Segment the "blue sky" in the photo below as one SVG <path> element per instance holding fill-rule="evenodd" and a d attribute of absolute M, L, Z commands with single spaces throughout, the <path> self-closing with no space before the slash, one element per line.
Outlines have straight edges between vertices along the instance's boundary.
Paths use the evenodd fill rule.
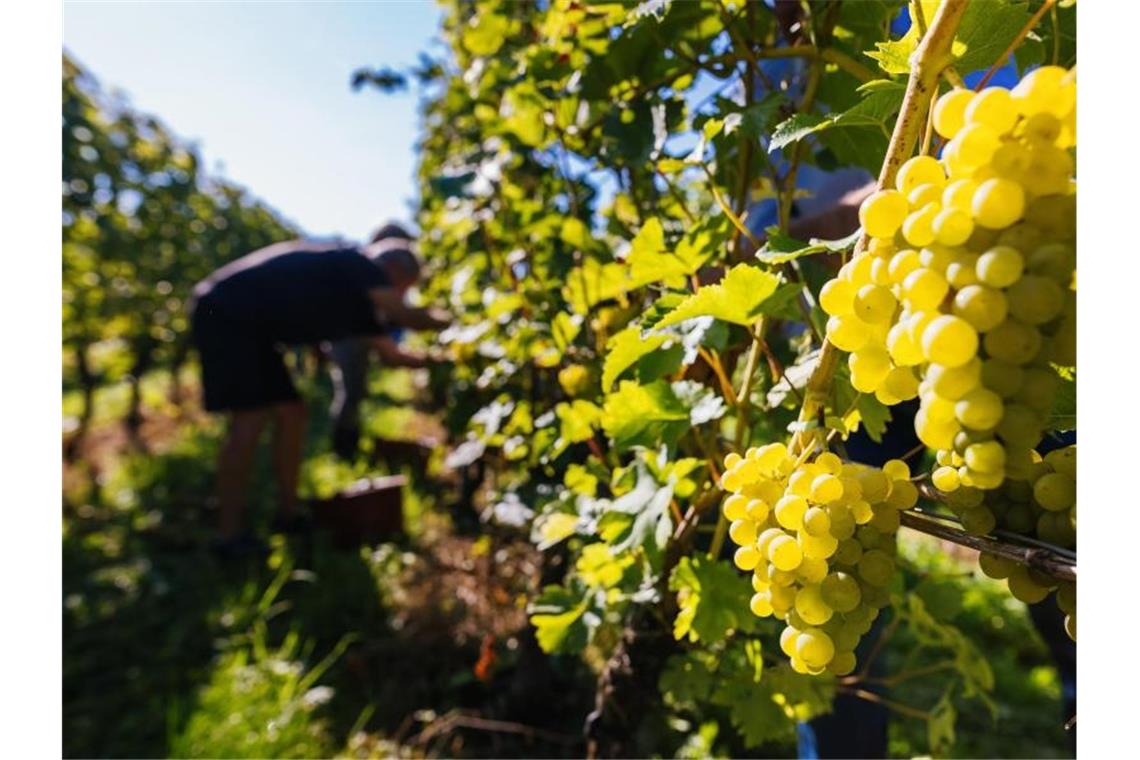
<path fill-rule="evenodd" d="M 351 91 L 350 74 L 360 66 L 412 64 L 438 31 L 440 11 L 432 0 L 378 0 L 369 2 L 66 2 L 64 6 L 64 47 L 98 78 L 105 89 L 122 89 L 137 109 L 157 115 L 177 134 L 198 144 L 208 167 L 245 186 L 312 235 L 343 235 L 358 240 L 387 219 L 410 220 L 418 118 L 416 93 L 383 95 L 374 90 Z"/>

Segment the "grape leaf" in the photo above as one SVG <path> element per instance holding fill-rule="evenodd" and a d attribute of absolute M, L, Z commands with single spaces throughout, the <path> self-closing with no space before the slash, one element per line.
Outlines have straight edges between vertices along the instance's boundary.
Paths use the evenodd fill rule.
<path fill-rule="evenodd" d="M 584 547 L 575 565 L 575 569 L 582 581 L 588 586 L 595 588 L 608 589 L 618 585 L 621 581 L 627 569 L 634 563 L 633 556 L 621 556 L 612 551 L 606 543 L 593 543 Z"/>
<path fill-rule="evenodd" d="M 748 581 L 725 562 L 695 556 L 682 558 L 669 577 L 669 589 L 677 593 L 679 610 L 674 622 L 674 637 L 679 640 L 687 637 L 689 641 L 716 644 L 722 642 L 730 632 L 740 627 L 744 616 L 752 617 L 746 605 L 750 595 Z"/>
<path fill-rule="evenodd" d="M 593 403 L 581 399 L 570 402 L 562 402 L 555 407 L 555 411 L 561 423 L 560 435 L 566 443 L 576 443 L 586 441 L 593 437 L 594 431 L 601 419 L 601 410 Z"/>
<path fill-rule="evenodd" d="M 672 441 L 681 435 L 690 426 L 690 411 L 676 396 L 669 384 L 659 381 L 645 386 L 628 380 L 621 382 L 617 391 L 606 395 L 602 425 L 607 435 L 613 439 L 616 446 L 623 449 L 636 445 L 655 446 L 659 440 Z"/>
<path fill-rule="evenodd" d="M 1049 430 L 1066 432 L 1076 429 L 1077 400 L 1075 372 L 1068 377 L 1064 373 L 1058 372 L 1062 382 L 1056 393 L 1053 406 L 1047 426 Z"/>
<path fill-rule="evenodd" d="M 588 258 L 583 264 L 568 273 L 562 292 L 564 297 L 571 308 L 576 314 L 585 315 L 594 306 L 604 301 L 615 298 L 627 290 L 627 268 L 622 264 L 615 262 L 602 263 L 593 258 Z"/>
<path fill-rule="evenodd" d="M 529 607 L 530 621 L 535 627 L 536 638 L 543 651 L 549 654 L 572 654 L 584 649 L 592 633 L 592 627 L 588 625 L 586 614 L 589 604 L 588 599 L 579 597 L 561 586 L 548 586 L 543 592 Z"/>
<path fill-rule="evenodd" d="M 838 113 L 830 114 L 807 113 L 793 115 L 777 126 L 772 134 L 769 145 L 770 152 L 783 148 L 812 134 L 835 128 L 868 127 L 889 140 L 891 123 L 900 106 L 905 89 L 902 84 L 883 80 L 876 80 L 860 88 L 866 93 L 861 101 L 851 108 Z"/>
<path fill-rule="evenodd" d="M 856 244 L 862 233 L 860 228 L 847 237 L 836 240 L 813 239 L 809 244 L 792 238 L 774 226 L 766 229 L 767 240 L 764 245 L 756 254 L 756 258 L 767 264 L 777 265 L 806 256 L 822 253 L 833 253 L 850 249 Z"/>
<path fill-rule="evenodd" d="M 721 282 L 701 287 L 697 292 L 687 298 L 657 324 L 658 329 L 700 316 L 711 316 L 724 321 L 749 327 L 761 313 L 765 313 L 765 302 L 775 291 L 780 281 L 777 276 L 746 264 L 740 264 L 729 271 Z"/>
<path fill-rule="evenodd" d="M 631 326 L 613 336 L 608 341 L 601 382 L 603 391 L 609 391 L 618 377 L 627 369 L 637 363 L 639 359 L 656 350 L 669 338 L 665 335 L 651 334 L 643 337 L 637 326 Z"/>

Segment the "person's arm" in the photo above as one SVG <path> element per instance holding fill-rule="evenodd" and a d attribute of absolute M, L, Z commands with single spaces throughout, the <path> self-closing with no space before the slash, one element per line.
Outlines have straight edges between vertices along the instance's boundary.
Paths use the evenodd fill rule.
<path fill-rule="evenodd" d="M 384 365 L 392 367 L 422 368 L 437 363 L 438 359 L 427 353 L 407 350 L 401 347 L 391 336 L 382 335 L 371 338 L 371 343 Z"/>
<path fill-rule="evenodd" d="M 413 329 L 443 329 L 451 323 L 451 316 L 443 310 L 410 306 L 404 302 L 401 294 L 395 288 L 376 288 L 369 291 L 369 297 L 382 319 Z"/>

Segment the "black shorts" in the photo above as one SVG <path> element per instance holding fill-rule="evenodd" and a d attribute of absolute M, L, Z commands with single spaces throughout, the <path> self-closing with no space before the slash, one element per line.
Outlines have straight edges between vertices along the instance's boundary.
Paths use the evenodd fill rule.
<path fill-rule="evenodd" d="M 272 340 L 259 334 L 255 328 L 224 317 L 204 303 L 197 303 L 192 316 L 193 339 L 200 358 L 205 409 L 209 411 L 235 411 L 261 408 L 284 402 L 297 401 L 299 397 L 285 363 L 281 348 Z"/>

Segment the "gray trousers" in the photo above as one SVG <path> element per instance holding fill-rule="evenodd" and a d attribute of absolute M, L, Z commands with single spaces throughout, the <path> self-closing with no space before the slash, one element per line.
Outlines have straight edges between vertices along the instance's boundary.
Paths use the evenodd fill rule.
<path fill-rule="evenodd" d="M 346 460 L 354 460 L 358 450 L 361 431 L 360 407 L 366 393 L 367 375 L 370 347 L 370 342 L 366 339 L 349 338 L 331 343 L 329 354 L 332 360 L 331 375 L 334 388 L 334 395 L 330 410 L 333 423 L 333 448 L 336 454 Z"/>

